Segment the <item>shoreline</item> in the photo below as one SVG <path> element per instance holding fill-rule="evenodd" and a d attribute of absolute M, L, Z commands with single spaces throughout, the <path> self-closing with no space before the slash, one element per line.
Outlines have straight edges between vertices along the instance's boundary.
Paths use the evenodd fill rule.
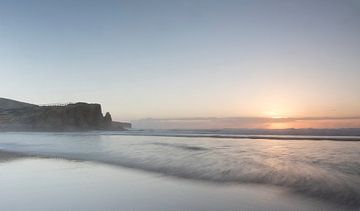
<path fill-rule="evenodd" d="M 179 179 L 185 182 L 191 181 L 196 184 L 204 182 L 210 185 L 216 184 L 220 187 L 224 185 L 236 186 L 245 184 L 254 185 L 267 185 L 288 190 L 290 196 L 295 193 L 306 197 L 310 200 L 321 200 L 327 203 L 333 203 L 350 207 L 359 207 L 359 195 L 357 170 L 359 142 L 323 141 L 280 141 L 260 140 L 256 141 L 243 139 L 243 141 L 216 139 L 152 137 L 138 137 L 120 133 L 91 132 L 90 133 L 0 133 L 0 154 L 3 150 L 3 160 L 12 160 L 20 158 L 33 157 L 35 159 L 19 159 L 19 162 L 30 160 L 38 160 L 39 163 L 60 160 L 81 163 L 93 163 L 97 165 L 129 170 L 146 175 L 150 174 L 166 178 Z M 345 153 L 344 161 L 339 162 L 337 158 Z M 195 158 L 201 162 L 194 162 Z M 28 169 L 29 173 L 35 169 Z"/>
<path fill-rule="evenodd" d="M 314 141 L 330 141 L 353 142 L 360 142 L 360 136 L 338 136 L 308 135 L 245 135 L 219 134 L 216 135 L 212 134 L 202 134 L 198 135 L 194 134 L 188 134 L 154 133 L 133 133 L 139 131 L 121 130 L 100 130 L 78 131 L 4 131 L 0 130 L 0 134 L 12 133 L 17 134 L 15 133 L 39 134 L 37 133 L 44 134 L 87 134 L 91 135 L 99 132 L 103 136 L 124 136 L 145 137 L 149 136 L 156 137 L 163 137 L 186 138 L 204 138 L 227 139 L 245 139 L 262 140 L 266 139 L 271 140 L 292 140 L 307 141 L 305 140 Z"/>
<path fill-rule="evenodd" d="M 346 210 L 353 210 L 348 207 L 338 206 L 296 194 L 289 193 L 286 189 L 272 186 L 253 184 L 245 184 L 223 185 L 189 180 L 132 170 L 127 168 L 92 162 L 78 162 L 69 160 L 30 156 L 18 153 L 0 151 L 0 157 L 7 158 L 26 158 L 0 164 L 0 184 L 3 190 L 0 194 L 0 208 L 6 210 L 10 209 L 23 210 L 31 209 L 36 210 L 63 209 L 85 210 L 100 209 L 105 207 L 109 210 L 125 209 L 136 210 L 217 210 L 221 209 L 230 210 L 245 209 L 268 210 L 288 210 L 294 208 L 308 210 L 336 210 L 340 208 Z"/>
<path fill-rule="evenodd" d="M 195 185 L 215 187 L 215 192 L 217 187 L 221 189 L 234 189 L 238 188 L 243 189 L 242 197 L 248 191 L 256 197 L 261 192 L 274 192 L 264 198 L 273 197 L 278 197 L 271 194 L 280 194 L 288 198 L 287 200 L 295 200 L 294 202 L 299 203 L 298 206 L 303 206 L 316 210 L 318 209 L 308 205 L 311 204 L 322 207 L 320 209 L 335 210 L 339 209 L 350 210 L 357 209 L 357 206 L 343 204 L 334 202 L 316 197 L 314 198 L 308 195 L 299 193 L 292 191 L 285 187 L 267 184 L 255 183 L 242 183 L 226 182 L 224 183 L 207 180 L 195 179 L 168 174 L 163 174 L 158 172 L 125 166 L 114 165 L 114 164 L 103 162 L 99 162 L 92 160 L 70 159 L 63 157 L 55 156 L 31 155 L 17 152 L 5 151 L 1 149 L 0 152 L 0 168 L 7 166 L 11 166 L 16 163 L 25 163 L 29 162 L 42 163 L 42 162 L 49 163 L 53 163 L 52 168 L 56 168 L 57 163 L 77 164 L 75 168 L 83 168 L 80 166 L 88 166 L 98 168 L 97 167 L 111 169 L 117 171 L 134 174 L 135 176 L 142 175 L 149 177 L 162 178 L 168 181 L 174 181 L 177 183 L 182 184 L 182 183 Z M 34 169 L 30 168 L 26 168 L 27 173 L 33 173 Z M 140 190 L 147 192 L 146 188 Z M 6 173 L 6 168 L 1 170 Z M 101 175 L 98 174 L 99 178 L 101 181 Z M 144 184 L 144 180 L 142 183 L 146 186 L 150 184 Z M 73 179 L 71 175 L 68 179 Z M 282 204 L 283 202 L 274 202 Z M 290 203 L 285 206 L 290 206 Z M 301 204 L 298 200 L 303 202 Z M 272 210 L 278 210 L 277 208 Z M 241 206 L 237 208 L 242 208 Z"/>
<path fill-rule="evenodd" d="M 3 162 L 9 161 L 17 159 L 26 158 L 32 158 L 36 156 L 33 156 L 22 153 L 7 151 L 0 149 L 0 163 Z"/>

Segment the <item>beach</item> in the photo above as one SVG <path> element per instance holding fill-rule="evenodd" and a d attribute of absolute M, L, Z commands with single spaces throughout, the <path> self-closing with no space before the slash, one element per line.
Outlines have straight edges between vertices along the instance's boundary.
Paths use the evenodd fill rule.
<path fill-rule="evenodd" d="M 295 210 L 336 210 L 336 206 L 294 194 L 288 194 L 287 190 L 270 186 L 247 184 L 218 184 L 188 180 L 152 173 L 110 165 L 91 162 L 73 161 L 57 159 L 30 157 L 16 153 L 12 153 L 1 151 L 0 172 L 0 185 L 3 189 L 0 193 L 0 210 L 7 210 L 141 210 Z M 342 207 L 341 209 L 352 209 Z"/>
<path fill-rule="evenodd" d="M 0 133 L 0 185 L 2 189 L 0 196 L 0 210 L 7 210 L 147 210 L 358 210 L 360 205 L 359 152 L 360 142 L 355 141 L 313 140 L 233 139 L 229 138 L 149 136 L 118 133 L 80 132 L 82 133 Z"/>

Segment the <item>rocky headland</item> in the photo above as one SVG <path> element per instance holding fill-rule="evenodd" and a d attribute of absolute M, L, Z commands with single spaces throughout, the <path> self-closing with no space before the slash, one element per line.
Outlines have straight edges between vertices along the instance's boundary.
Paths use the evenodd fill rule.
<path fill-rule="evenodd" d="M 0 98 L 0 131 L 79 131 L 102 130 L 125 130 L 132 127 L 130 123 L 112 121 L 111 114 L 107 112 L 104 117 L 100 104 L 92 104 L 80 102 L 78 103 L 73 103 L 65 105 L 53 105 L 41 106 L 17 101 L 3 98 Z"/>

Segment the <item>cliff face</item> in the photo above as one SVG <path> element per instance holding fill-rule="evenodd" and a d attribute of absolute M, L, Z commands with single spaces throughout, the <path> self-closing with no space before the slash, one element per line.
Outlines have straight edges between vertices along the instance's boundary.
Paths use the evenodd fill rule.
<path fill-rule="evenodd" d="M 0 130 L 19 130 L 42 131 L 67 131 L 90 130 L 113 130 L 111 116 L 108 112 L 104 117 L 101 109 L 101 105 L 99 104 L 75 103 L 64 106 L 41 106 L 19 107 L 11 109 L 0 109 Z M 126 128 L 117 127 L 116 130 L 122 130 Z"/>
<path fill-rule="evenodd" d="M 77 104 L 70 104 L 66 106 L 57 107 L 57 106 L 40 107 L 40 109 L 36 109 L 31 116 L 27 118 L 33 129 L 44 129 L 75 130 L 88 130 L 105 129 L 104 119 L 102 113 L 101 108 L 102 107 L 98 104 L 75 103 Z"/>

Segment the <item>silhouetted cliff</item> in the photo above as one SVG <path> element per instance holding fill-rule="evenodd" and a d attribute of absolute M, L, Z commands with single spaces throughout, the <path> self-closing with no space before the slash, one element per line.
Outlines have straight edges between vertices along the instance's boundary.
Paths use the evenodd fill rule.
<path fill-rule="evenodd" d="M 110 112 L 103 116 L 100 104 L 76 103 L 63 106 L 39 106 L 28 104 L 21 104 L 21 102 L 16 103 L 16 106 L 12 107 L 11 106 L 3 107 L 0 101 L 0 130 L 15 130 L 38 131 L 75 131 L 82 130 L 80 131 L 93 130 L 123 130 L 126 128 L 119 126 L 116 122 L 114 128 Z M 6 99 L 2 101 L 6 103 Z"/>

